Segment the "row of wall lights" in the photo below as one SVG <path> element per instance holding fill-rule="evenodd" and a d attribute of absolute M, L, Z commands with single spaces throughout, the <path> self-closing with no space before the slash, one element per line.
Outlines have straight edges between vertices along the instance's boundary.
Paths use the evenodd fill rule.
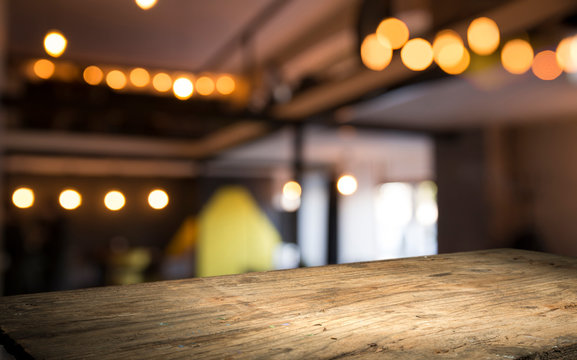
<path fill-rule="evenodd" d="M 387 18 L 380 23 L 375 32 L 366 37 L 361 46 L 361 57 L 365 66 L 371 70 L 378 71 L 384 70 L 391 62 L 393 54 L 393 50 L 400 49 L 401 60 L 406 67 L 414 71 L 421 71 L 426 69 L 434 62 L 445 72 L 452 75 L 462 74 L 470 66 L 470 54 L 459 34 L 452 30 L 443 30 L 437 34 L 432 44 L 422 38 L 409 39 L 409 30 L 406 24 L 397 18 Z M 543 80 L 552 80 L 561 75 L 563 71 L 570 73 L 577 73 L 577 34 L 563 39 L 558 45 L 555 51 L 545 50 L 535 54 L 531 45 L 528 41 L 521 39 L 514 39 L 504 43 L 500 56 L 503 68 L 513 74 L 522 74 L 531 69 L 535 76 Z M 491 19 L 482 17 L 471 21 L 467 31 L 467 42 L 470 50 L 479 55 L 484 56 L 491 55 L 500 47 L 500 33 L 498 25 Z"/>
<path fill-rule="evenodd" d="M 15 206 L 22 209 L 30 208 L 34 205 L 35 199 L 34 191 L 30 188 L 22 187 L 15 190 L 12 195 L 12 201 Z M 82 202 L 82 197 L 80 193 L 72 189 L 64 189 L 59 196 L 59 203 L 62 208 L 68 210 L 74 210 L 81 206 Z M 104 197 L 103 201 L 106 208 L 112 211 L 119 211 L 125 206 L 126 202 L 124 194 L 118 190 L 108 191 Z M 150 192 L 148 196 L 148 203 L 151 208 L 158 210 L 164 209 L 169 204 L 169 198 L 167 193 L 163 190 L 159 189 L 155 189 Z"/>
<path fill-rule="evenodd" d="M 302 187 L 297 181 L 291 180 L 283 184 L 282 194 L 280 201 L 280 206 L 284 211 L 293 212 L 299 208 L 301 204 Z M 353 194 L 357 191 L 358 187 L 357 179 L 352 174 L 342 174 L 337 181 L 336 186 L 339 193 L 344 196 L 348 196 Z"/>

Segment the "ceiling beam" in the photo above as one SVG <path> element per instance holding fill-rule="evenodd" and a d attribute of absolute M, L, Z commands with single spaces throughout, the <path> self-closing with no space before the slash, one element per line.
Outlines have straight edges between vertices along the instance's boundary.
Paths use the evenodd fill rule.
<path fill-rule="evenodd" d="M 330 110 L 342 105 L 358 99 L 368 93 L 394 86 L 418 74 L 406 68 L 397 55 L 384 71 L 376 72 L 360 67 L 354 75 L 346 79 L 325 83 L 301 93 L 294 97 L 292 101 L 275 106 L 271 112 L 271 116 L 278 118 L 290 120 L 301 120 L 319 113 Z M 541 0 L 515 0 L 487 12 L 483 15 L 491 18 L 499 24 L 502 36 L 506 37 L 511 36 L 531 28 L 549 19 L 563 15 L 577 8 L 577 3 L 573 0 L 551 0 L 545 2 Z M 448 26 L 464 36 L 470 19 Z M 435 34 L 431 32 L 427 38 L 432 39 Z"/>
<path fill-rule="evenodd" d="M 214 156 L 224 150 L 264 135 L 270 130 L 268 125 L 260 121 L 244 120 L 221 129 L 197 141 L 185 140 L 171 140 L 140 137 L 86 134 L 62 132 L 30 131 L 10 130 L 5 132 L 2 141 L 3 151 L 9 153 L 32 153 L 128 157 L 151 158 L 186 159 L 199 160 Z"/>

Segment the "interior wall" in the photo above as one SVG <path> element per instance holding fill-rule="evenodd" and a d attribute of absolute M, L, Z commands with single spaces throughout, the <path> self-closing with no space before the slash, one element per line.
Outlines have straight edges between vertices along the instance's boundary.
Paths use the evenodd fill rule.
<path fill-rule="evenodd" d="M 572 165 L 577 157 L 577 123 L 571 120 L 563 121 L 559 120 L 511 127 L 499 127 L 465 131 L 436 138 L 436 169 L 439 213 L 438 228 L 439 253 L 475 250 L 490 248 L 512 247 L 548 252 L 570 256 L 577 256 L 577 223 L 574 218 L 577 212 L 577 167 Z"/>
<path fill-rule="evenodd" d="M 528 221 L 533 223 L 538 238 L 542 241 L 546 251 L 569 256 L 577 256 L 577 223 L 576 219 L 577 209 L 577 166 L 575 166 L 577 157 L 577 123 L 572 120 L 529 125 L 515 130 L 512 134 L 516 161 L 518 168 L 518 186 L 524 190 Z"/>

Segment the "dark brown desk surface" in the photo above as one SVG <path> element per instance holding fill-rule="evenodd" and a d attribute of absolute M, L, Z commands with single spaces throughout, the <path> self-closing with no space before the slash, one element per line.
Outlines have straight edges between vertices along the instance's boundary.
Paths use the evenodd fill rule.
<path fill-rule="evenodd" d="M 344 359 L 373 358 L 408 359 L 492 359 L 577 358 L 577 259 L 517 250 L 485 251 L 249 274 L 152 283 L 0 298 L 0 327 L 4 344 L 10 342 L 37 359 L 271 359 Z"/>

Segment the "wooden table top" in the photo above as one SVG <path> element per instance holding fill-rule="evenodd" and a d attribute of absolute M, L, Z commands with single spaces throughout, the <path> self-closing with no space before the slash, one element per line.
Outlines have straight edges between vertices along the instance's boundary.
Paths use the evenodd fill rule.
<path fill-rule="evenodd" d="M 577 358 L 577 259 L 526 251 L 504 249 L 258 273 L 151 283 L 7 297 L 0 298 L 0 315 L 1 343 L 24 358 L 53 359 L 334 359 L 386 358 L 397 359 L 509 359 L 560 358 Z"/>

